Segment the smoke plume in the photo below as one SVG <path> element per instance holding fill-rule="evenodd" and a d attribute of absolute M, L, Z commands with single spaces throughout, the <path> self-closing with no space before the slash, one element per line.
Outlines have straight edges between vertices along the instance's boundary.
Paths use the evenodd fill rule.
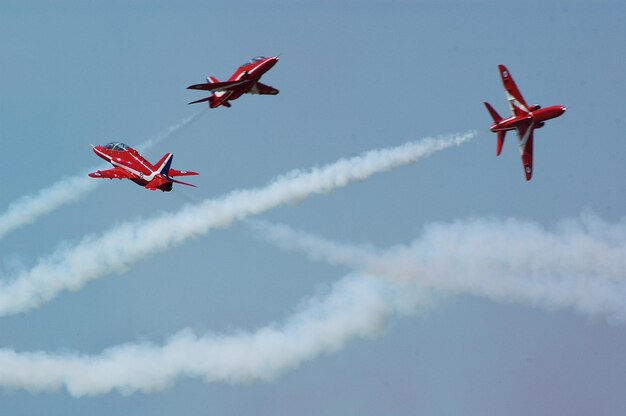
<path fill-rule="evenodd" d="M 588 316 L 607 318 L 611 322 L 623 323 L 626 319 L 626 219 L 615 223 L 609 223 L 591 214 L 586 214 L 577 219 L 562 220 L 554 229 L 547 229 L 534 222 L 516 219 L 477 219 L 455 222 L 450 224 L 436 223 L 425 226 L 422 235 L 407 245 L 401 245 L 385 250 L 377 250 L 372 247 L 338 243 L 282 226 L 276 226 L 261 222 L 250 222 L 263 237 L 284 249 L 305 252 L 311 259 L 345 266 L 367 274 L 386 277 L 394 281 L 414 281 L 426 288 L 458 294 L 470 294 L 487 298 L 497 302 L 514 302 L 549 309 L 571 309 Z"/>
<path fill-rule="evenodd" d="M 326 297 L 309 299 L 282 325 L 270 324 L 253 332 L 240 332 L 232 334 L 209 334 L 199 337 L 190 330 L 185 330 L 172 337 L 163 345 L 144 343 L 118 345 L 93 356 L 74 353 L 55 354 L 43 352 L 20 353 L 8 348 L 0 349 L 0 384 L 6 388 L 25 389 L 32 392 L 65 389 L 74 396 L 105 394 L 115 389 L 126 395 L 136 391 L 149 392 L 166 388 L 181 377 L 201 377 L 207 382 L 243 383 L 258 380 L 269 380 L 321 354 L 338 351 L 350 338 L 373 336 L 379 331 L 390 314 L 415 312 L 421 308 L 419 290 L 407 290 L 408 284 L 393 284 L 388 281 L 363 276 L 351 275 L 335 283 Z"/>
<path fill-rule="evenodd" d="M 296 170 L 278 178 L 261 188 L 234 191 L 218 199 L 208 199 L 194 205 L 187 205 L 177 212 L 162 214 L 147 220 L 123 223 L 100 235 L 87 236 L 77 245 L 60 249 L 50 257 L 42 259 L 31 269 L 5 279 L 0 284 L 0 315 L 22 312 L 38 306 L 51 299 L 64 289 L 78 290 L 88 282 L 114 272 L 121 272 L 135 262 L 179 244 L 193 237 L 205 234 L 212 228 L 229 226 L 232 222 L 269 210 L 282 204 L 300 201 L 313 194 L 325 193 L 345 186 L 352 182 L 366 179 L 373 174 L 414 162 L 437 151 L 461 144 L 472 138 L 476 133 L 467 133 L 409 143 L 396 147 L 370 151 L 358 156 L 306 171 Z"/>

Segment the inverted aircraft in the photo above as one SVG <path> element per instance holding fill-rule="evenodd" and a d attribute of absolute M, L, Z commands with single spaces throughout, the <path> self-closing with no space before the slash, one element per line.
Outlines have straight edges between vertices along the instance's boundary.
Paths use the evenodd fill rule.
<path fill-rule="evenodd" d="M 261 77 L 278 62 L 279 58 L 276 56 L 268 57 L 258 56 L 251 59 L 238 68 L 227 81 L 221 82 L 216 78 L 212 76 L 207 77 L 207 83 L 191 85 L 186 88 L 189 89 L 210 91 L 214 92 L 211 96 L 188 103 L 191 104 L 208 102 L 210 108 L 215 108 L 220 106 L 231 107 L 230 101 L 234 100 L 247 93 L 251 94 L 268 95 L 277 95 L 280 91 L 270 86 L 259 82 Z"/>
<path fill-rule="evenodd" d="M 488 102 L 483 102 L 495 122 L 489 127 L 491 131 L 497 133 L 497 157 L 501 153 L 507 130 L 516 130 L 518 135 L 520 152 L 526 180 L 528 181 L 532 178 L 533 170 L 533 142 L 534 130 L 544 127 L 545 121 L 561 116 L 566 111 L 566 107 L 561 105 L 555 105 L 543 108 L 536 104 L 529 107 L 526 103 L 507 68 L 503 65 L 498 66 L 510 108 L 513 116 L 503 119 Z"/>
<path fill-rule="evenodd" d="M 113 165 L 113 168 L 105 170 L 99 170 L 88 175 L 93 178 L 124 179 L 128 179 L 150 190 L 160 190 L 166 192 L 171 191 L 173 183 L 196 187 L 195 185 L 173 179 L 173 177 L 198 175 L 198 172 L 171 169 L 171 165 L 173 157 L 172 153 L 166 153 L 154 166 L 150 163 L 139 154 L 136 150 L 125 144 L 120 142 L 112 142 L 102 146 L 93 146 L 93 151 L 100 157 Z"/>

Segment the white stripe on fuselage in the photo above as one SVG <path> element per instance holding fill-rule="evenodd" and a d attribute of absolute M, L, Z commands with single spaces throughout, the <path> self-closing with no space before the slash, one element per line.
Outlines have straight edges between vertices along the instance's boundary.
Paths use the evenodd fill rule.
<path fill-rule="evenodd" d="M 143 173 L 127 166 L 116 161 L 114 161 L 113 157 L 105 153 L 101 152 L 94 148 L 94 150 L 100 154 L 105 156 L 113 166 L 121 168 L 137 176 L 141 179 L 145 180 L 149 182 L 160 172 L 154 170 L 148 166 L 141 160 L 135 155 L 129 152 L 125 152 L 132 157 L 149 171 L 152 173 L 150 175 L 146 175 Z"/>
<path fill-rule="evenodd" d="M 233 94 L 232 89 L 226 87 L 226 89 L 214 92 L 213 95 L 220 99 L 222 104 L 228 101 L 229 96 Z M 239 74 L 233 81 L 240 81 L 246 74 L 251 75 L 252 74 L 265 64 L 269 60 L 265 60 L 265 61 L 256 66 L 249 71 L 244 71 Z M 253 85 L 251 88 L 255 86 Z"/>
<path fill-rule="evenodd" d="M 235 81 L 239 81 L 245 74 L 251 75 L 253 73 L 261 67 L 264 66 L 265 63 L 269 61 L 266 60 L 265 61 L 255 67 L 249 71 L 244 71 L 240 74 L 239 74 L 235 80 Z"/>
<path fill-rule="evenodd" d="M 517 108 L 522 111 L 526 113 L 530 113 L 527 107 L 519 101 L 507 90 L 506 92 L 507 96 L 507 99 L 511 108 L 513 115 L 515 115 L 515 108 Z"/>

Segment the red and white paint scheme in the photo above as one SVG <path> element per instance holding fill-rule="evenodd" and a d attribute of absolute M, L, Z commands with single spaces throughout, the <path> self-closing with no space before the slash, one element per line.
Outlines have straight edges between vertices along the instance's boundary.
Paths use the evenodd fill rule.
<path fill-rule="evenodd" d="M 220 106 L 231 107 L 230 101 L 235 100 L 245 93 L 264 95 L 277 95 L 280 91 L 266 84 L 259 83 L 260 78 L 280 60 L 277 56 L 269 57 L 258 56 L 251 59 L 238 68 L 232 76 L 226 82 L 219 82 L 216 78 L 211 76 L 207 77 L 207 83 L 191 85 L 187 89 L 211 91 L 214 93 L 211 96 L 195 101 L 188 103 L 193 104 L 203 102 L 208 102 L 210 108 L 215 108 Z"/>
<path fill-rule="evenodd" d="M 504 119 L 497 113 L 489 103 L 483 102 L 493 119 L 494 123 L 490 127 L 490 131 L 497 133 L 497 147 L 496 151 L 498 156 L 500 155 L 507 130 L 517 130 L 520 150 L 526 181 L 531 180 L 533 171 L 533 131 L 544 126 L 545 121 L 561 116 L 566 111 L 566 107 L 558 105 L 542 108 L 538 105 L 528 106 L 526 103 L 507 68 L 503 65 L 498 66 L 508 101 L 512 112 L 512 116 Z"/>
<path fill-rule="evenodd" d="M 93 151 L 100 157 L 113 165 L 113 168 L 105 170 L 99 170 L 88 175 L 93 178 L 124 179 L 128 179 L 150 190 L 160 190 L 166 192 L 171 191 L 173 183 L 177 183 L 189 186 L 196 186 L 191 184 L 183 182 L 173 179 L 173 177 L 198 175 L 198 173 L 189 171 L 181 171 L 170 168 L 173 156 L 171 153 L 166 153 L 154 166 L 145 159 L 134 149 L 120 142 L 112 142 L 102 146 L 93 146 Z"/>

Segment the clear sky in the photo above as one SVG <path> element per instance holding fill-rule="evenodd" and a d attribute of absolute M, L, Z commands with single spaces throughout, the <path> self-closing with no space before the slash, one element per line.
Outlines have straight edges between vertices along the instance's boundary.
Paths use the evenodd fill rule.
<path fill-rule="evenodd" d="M 351 246 L 369 247 L 377 253 L 418 240 L 416 257 L 434 251 L 427 233 L 434 223 L 459 231 L 458 246 L 474 237 L 472 225 L 487 220 L 513 232 L 484 240 L 420 273 L 433 277 L 449 266 L 466 285 L 443 290 L 415 295 L 427 307 L 383 314 L 375 329 L 284 367 L 269 380 L 208 380 L 183 372 L 163 389 L 75 396 L 62 387 L 35 392 L 0 381 L 1 414 L 92 415 L 351 415 L 626 414 L 626 315 L 602 311 L 602 305 L 555 300 L 540 290 L 521 293 L 512 284 L 504 294 L 491 276 L 489 253 L 497 253 L 503 264 L 541 245 L 527 228 L 505 227 L 507 218 L 554 233 L 553 246 L 563 243 L 563 220 L 595 215 L 607 244 L 601 266 L 589 266 L 591 246 L 568 246 L 556 258 L 550 249 L 536 250 L 543 260 L 536 270 L 533 255 L 522 259 L 531 266 L 527 282 L 550 281 L 552 291 L 585 298 L 604 277 L 611 281 L 606 299 L 626 304 L 625 271 L 615 259 L 624 258 L 624 209 L 626 205 L 626 139 L 624 132 L 626 5 L 623 1 L 337 1 L 15 1 L 0 1 L 0 136 L 4 174 L 0 211 L 64 178 L 79 175 L 99 163 L 89 145 L 118 140 L 136 147 L 201 111 L 193 121 L 143 153 L 152 162 L 168 151 L 174 154 L 173 167 L 201 172 L 190 180 L 199 188 L 174 187 L 171 193 L 151 192 L 126 181 L 102 181 L 94 191 L 0 238 L 0 271 L 3 284 L 69 247 L 78 247 L 127 221 L 140 224 L 205 199 L 218 198 L 234 190 L 261 187 L 284 172 L 323 165 L 373 149 L 392 147 L 427 137 L 477 130 L 474 140 L 341 189 L 264 212 L 255 218 Z M 165 344 L 183 329 L 228 339 L 272 325 L 280 329 L 301 312 L 330 297 L 356 271 L 350 265 L 271 244 L 247 223 L 235 222 L 127 264 L 124 270 L 111 270 L 75 291 L 64 291 L 39 307 L 0 318 L 0 349 L 24 353 L 43 351 L 52 355 L 97 355 L 120 344 Z M 514 133 L 508 135 L 501 158 L 495 157 L 495 135 L 487 130 L 491 120 L 482 103 L 487 100 L 502 114 L 509 113 L 496 65 L 506 63 L 528 103 L 566 105 L 567 113 L 536 131 L 534 180 L 525 182 Z M 186 105 L 203 95 L 184 89 L 211 74 L 222 81 L 251 56 L 280 54 L 280 61 L 262 80 L 280 90 L 277 96 L 243 96 L 229 109 Z M 94 371 L 88 375 L 96 380 L 112 376 Z M 582 263 L 580 275 L 567 274 Z M 392 274 L 403 264 L 391 262 Z M 26 380 L 43 374 L 22 374 Z"/>

